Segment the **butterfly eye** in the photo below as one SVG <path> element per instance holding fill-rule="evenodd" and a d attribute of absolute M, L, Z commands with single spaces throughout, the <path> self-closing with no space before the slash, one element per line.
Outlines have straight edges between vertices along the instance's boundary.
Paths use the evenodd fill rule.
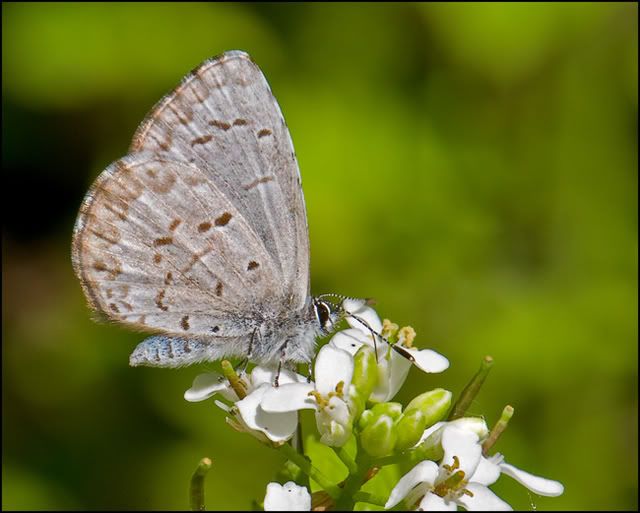
<path fill-rule="evenodd" d="M 331 310 L 329 306 L 326 302 L 322 301 L 318 301 L 314 303 L 315 312 L 317 319 L 320 325 L 323 329 L 330 329 L 331 325 L 333 324 L 331 318 Z"/>

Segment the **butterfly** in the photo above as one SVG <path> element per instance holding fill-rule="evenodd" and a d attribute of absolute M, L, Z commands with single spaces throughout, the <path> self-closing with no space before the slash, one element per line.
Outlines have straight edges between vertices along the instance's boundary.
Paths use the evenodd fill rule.
<path fill-rule="evenodd" d="M 129 358 L 131 366 L 175 367 L 236 356 L 258 363 L 308 362 L 313 358 L 316 337 L 330 333 L 346 313 L 341 296 L 330 294 L 314 297 L 310 295 L 308 226 L 299 169 L 291 138 L 277 101 L 259 67 L 243 51 L 229 51 L 200 65 L 185 77 L 175 89 L 159 101 L 136 130 L 127 155 L 108 166 L 94 182 L 81 205 L 73 232 L 72 263 L 90 307 L 103 317 L 132 328 L 155 333 L 138 345 Z"/>

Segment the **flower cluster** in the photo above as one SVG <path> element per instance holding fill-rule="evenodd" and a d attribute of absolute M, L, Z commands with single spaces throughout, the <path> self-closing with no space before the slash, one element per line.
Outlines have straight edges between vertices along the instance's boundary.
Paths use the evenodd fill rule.
<path fill-rule="evenodd" d="M 284 450 L 290 465 L 298 471 L 289 474 L 295 478 L 284 484 L 269 483 L 264 501 L 265 510 L 308 510 L 316 505 L 318 509 L 350 509 L 358 502 L 367 502 L 388 508 L 428 509 L 511 510 L 510 506 L 488 488 L 504 473 L 539 495 L 556 496 L 563 493 L 563 486 L 558 482 L 532 475 L 506 463 L 499 453 L 489 456 L 488 452 L 506 426 L 513 409 L 490 431 L 483 419 L 463 416 L 462 403 L 470 401 L 468 389 L 477 391 L 478 387 L 467 387 L 466 394 L 452 408 L 452 393 L 440 388 L 424 392 L 413 399 L 405 406 L 392 400 L 404 383 L 412 366 L 426 373 L 438 373 L 448 369 L 449 361 L 434 350 L 414 348 L 415 331 L 409 327 L 401 328 L 387 320 L 381 322 L 375 311 L 363 301 L 345 300 L 343 304 L 349 328 L 338 332 L 319 351 L 314 363 L 314 381 L 289 370 L 280 370 L 279 387 L 273 387 L 276 369 L 257 366 L 248 374 L 239 377 L 233 372 L 201 374 L 184 396 L 188 401 L 200 401 L 218 394 L 215 404 L 227 412 L 227 421 L 234 429 L 247 432 L 266 444 Z M 332 448 L 350 471 L 347 479 L 339 483 L 324 475 L 308 459 L 297 453 L 288 442 L 298 429 L 298 411 L 313 410 L 320 443 Z M 387 497 L 381 497 L 362 491 L 361 486 L 383 466 L 404 462 L 413 464 L 411 470 L 399 479 Z M 307 488 L 309 477 L 324 489 L 311 495 Z M 344 448 L 349 444 L 357 448 L 352 458 Z"/>

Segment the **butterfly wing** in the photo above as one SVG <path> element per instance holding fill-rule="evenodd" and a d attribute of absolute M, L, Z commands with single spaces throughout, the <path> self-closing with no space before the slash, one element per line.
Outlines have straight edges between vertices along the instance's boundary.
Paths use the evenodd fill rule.
<path fill-rule="evenodd" d="M 300 175 L 290 135 L 279 107 L 262 72 L 245 52 L 233 51 L 205 62 L 184 78 L 180 85 L 157 104 L 137 130 L 130 148 L 131 152 L 149 151 L 160 154 L 170 154 L 171 158 L 194 164 L 204 172 L 257 234 L 277 267 L 273 277 L 282 284 L 282 296 L 271 294 L 273 307 L 281 312 L 301 309 L 309 296 L 309 245 L 306 213 Z"/>
<path fill-rule="evenodd" d="M 92 307 L 113 320 L 138 328 L 184 337 L 237 337 L 250 334 L 259 323 L 259 313 L 267 310 L 274 297 L 280 297 L 285 293 L 283 284 L 276 279 L 280 272 L 279 266 L 253 227 L 205 171 L 193 165 L 153 153 L 139 152 L 112 163 L 97 179 L 82 203 L 75 228 L 72 252 L 74 268 Z"/>

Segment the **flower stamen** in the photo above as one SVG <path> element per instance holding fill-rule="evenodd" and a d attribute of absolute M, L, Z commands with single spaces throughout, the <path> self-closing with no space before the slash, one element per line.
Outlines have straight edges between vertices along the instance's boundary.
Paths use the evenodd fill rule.
<path fill-rule="evenodd" d="M 398 343 L 408 348 L 413 348 L 413 342 L 416 336 L 415 330 L 410 326 L 405 326 L 399 330 L 398 335 Z"/>

